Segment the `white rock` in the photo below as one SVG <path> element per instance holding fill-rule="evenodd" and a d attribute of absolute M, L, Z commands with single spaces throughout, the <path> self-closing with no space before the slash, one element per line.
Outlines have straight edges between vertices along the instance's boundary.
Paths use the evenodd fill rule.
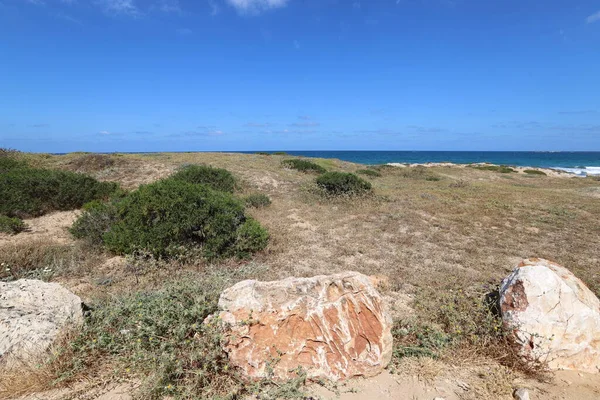
<path fill-rule="evenodd" d="M 520 389 L 516 389 L 513 394 L 514 399 L 519 400 L 530 400 L 530 398 L 528 390 L 523 388 L 518 388 Z"/>
<path fill-rule="evenodd" d="M 573 275 L 570 271 L 555 263 L 544 259 L 526 259 L 503 281 L 500 290 L 500 305 L 504 326 L 512 332 L 512 336 L 522 355 L 531 360 L 546 362 L 551 369 L 560 369 L 579 370 L 591 373 L 600 372 L 600 301 L 585 285 L 582 281 Z"/>
<path fill-rule="evenodd" d="M 58 284 L 34 280 L 23 279 L 7 283 L 0 282 L 0 360 L 4 363 L 9 363 L 17 361 L 26 361 L 42 354 L 54 341 L 62 329 L 70 324 L 81 324 L 83 320 L 82 302 L 80 298 Z"/>

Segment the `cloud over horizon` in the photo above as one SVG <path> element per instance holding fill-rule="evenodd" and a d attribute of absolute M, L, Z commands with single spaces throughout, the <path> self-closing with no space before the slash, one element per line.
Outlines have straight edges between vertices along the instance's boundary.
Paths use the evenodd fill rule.
<path fill-rule="evenodd" d="M 236 9 L 239 13 L 244 14 L 256 14 L 272 9 L 281 8 L 286 6 L 289 0 L 226 0 L 230 5 Z"/>

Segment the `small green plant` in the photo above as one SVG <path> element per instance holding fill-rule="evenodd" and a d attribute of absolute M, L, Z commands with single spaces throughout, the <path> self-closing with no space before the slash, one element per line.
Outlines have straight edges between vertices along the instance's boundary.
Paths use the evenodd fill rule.
<path fill-rule="evenodd" d="M 267 156 L 271 156 L 271 153 L 265 152 L 257 152 L 254 154 L 258 155 Z"/>
<path fill-rule="evenodd" d="M 0 214 L 0 232 L 11 234 L 16 234 L 23 231 L 27 228 L 25 223 L 21 219 L 14 217 L 8 217 Z"/>
<path fill-rule="evenodd" d="M 235 178 L 230 172 L 225 169 L 210 167 L 212 166 L 194 165 L 189 165 L 184 167 L 170 177 L 170 179 L 195 184 L 201 184 L 206 185 L 215 190 L 232 193 L 235 188 Z"/>
<path fill-rule="evenodd" d="M 381 173 L 374 169 L 360 169 L 362 170 L 357 170 L 356 173 L 370 177 L 380 177 L 382 176 Z"/>
<path fill-rule="evenodd" d="M 327 172 L 318 177 L 316 181 L 317 186 L 324 190 L 329 195 L 358 195 L 370 192 L 372 188 L 371 184 L 367 182 L 355 175 L 350 173 L 336 172 Z"/>
<path fill-rule="evenodd" d="M 91 177 L 86 175 L 63 171 L 27 168 L 17 168 L 4 173 L 0 174 L 0 213 L 12 217 L 19 217 L 38 216 L 52 210 L 68 210 L 75 209 L 92 200 L 107 198 L 118 189 L 117 183 L 107 182 L 100 182 Z"/>
<path fill-rule="evenodd" d="M 288 153 L 281 151 L 276 151 L 278 152 L 274 152 L 271 154 L 276 155 L 288 155 Z"/>
<path fill-rule="evenodd" d="M 442 178 L 436 175 L 427 175 L 425 178 L 426 181 L 440 181 L 441 179 Z"/>
<path fill-rule="evenodd" d="M 269 197 L 265 194 L 259 193 L 254 193 L 256 194 L 251 194 L 244 197 L 244 201 L 247 207 L 260 208 L 266 207 L 270 205 L 271 201 Z"/>
<path fill-rule="evenodd" d="M 319 165 L 313 162 L 307 160 L 299 159 L 287 159 L 282 161 L 282 165 L 286 168 L 294 169 L 302 172 L 309 173 L 322 173 L 326 172 L 326 169 Z"/>
<path fill-rule="evenodd" d="M 118 254 L 129 254 L 145 249 L 157 257 L 166 257 L 175 256 L 185 248 L 201 246 L 204 255 L 209 258 L 224 256 L 232 256 L 245 257 L 265 247 L 269 235 L 257 222 L 246 217 L 243 204 L 228 193 L 214 190 L 207 186 L 193 184 L 173 179 L 167 179 L 143 186 L 110 205 L 95 205 L 85 212 L 73 226 L 73 232 L 82 238 L 89 234 L 94 241 L 101 237 L 103 244 L 110 250 Z"/>
<path fill-rule="evenodd" d="M 541 175 L 545 176 L 547 175 L 544 171 L 531 169 L 527 169 L 523 171 L 525 174 L 534 175 Z"/>

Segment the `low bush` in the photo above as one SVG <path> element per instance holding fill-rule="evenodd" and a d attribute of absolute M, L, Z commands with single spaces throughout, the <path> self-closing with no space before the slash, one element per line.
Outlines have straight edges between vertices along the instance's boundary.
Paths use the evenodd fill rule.
<path fill-rule="evenodd" d="M 276 151 L 278 152 L 274 152 L 271 154 L 276 155 L 288 155 L 288 153 L 281 151 Z"/>
<path fill-rule="evenodd" d="M 359 174 L 371 177 L 380 177 L 382 176 L 381 173 L 374 169 L 360 169 L 362 170 L 357 170 L 356 173 Z"/>
<path fill-rule="evenodd" d="M 532 169 L 527 169 L 523 171 L 525 174 L 534 175 L 541 175 L 545 176 L 547 175 L 544 171 Z"/>
<path fill-rule="evenodd" d="M 254 154 L 259 155 L 266 156 L 270 156 L 271 154 L 272 153 L 264 152 L 257 152 Z"/>
<path fill-rule="evenodd" d="M 215 190 L 232 193 L 235 187 L 235 178 L 228 170 L 209 166 L 197 165 L 190 165 L 181 169 L 169 178 L 171 179 L 194 184 L 201 184 L 206 185 Z"/>
<path fill-rule="evenodd" d="M 23 231 L 26 229 L 26 225 L 21 219 L 14 217 L 8 217 L 0 214 L 0 232 L 11 234 L 15 234 Z"/>
<path fill-rule="evenodd" d="M 27 167 L 26 163 L 25 163 L 10 156 L 4 156 L 0 157 L 0 173 L 4 173 L 17 169 L 22 169 Z"/>
<path fill-rule="evenodd" d="M 320 176 L 316 180 L 316 184 L 328 194 L 331 195 L 357 195 L 364 194 L 371 191 L 372 187 L 370 183 L 365 181 L 354 174 L 339 172 L 327 172 Z"/>
<path fill-rule="evenodd" d="M 157 257 L 167 257 L 175 255 L 183 248 L 191 246 L 201 246 L 205 257 L 233 256 L 244 257 L 265 247 L 268 236 L 267 232 L 254 221 L 245 216 L 243 204 L 228 193 L 217 191 L 203 185 L 197 185 L 173 179 L 165 179 L 142 187 L 109 206 L 115 210 L 101 206 L 95 206 L 81 217 L 83 222 L 76 221 L 73 229 L 79 236 L 86 236 L 88 231 L 95 238 L 101 236 L 103 244 L 110 250 L 118 254 L 130 254 L 138 250 L 147 250 Z M 108 228 L 104 225 L 106 221 L 111 221 Z M 93 226 L 88 230 L 82 225 Z"/>
<path fill-rule="evenodd" d="M 221 291 L 233 282 L 227 273 L 216 273 L 209 271 L 205 278 L 194 276 L 167 283 L 162 289 L 155 291 L 145 291 L 113 297 L 91 304 L 91 312 L 83 327 L 49 364 L 55 367 L 56 382 L 68 383 L 75 381 L 83 375 L 108 363 L 119 377 L 141 382 L 135 397 L 153 400 L 168 398 L 179 399 L 237 399 L 253 397 L 264 399 L 307 399 L 302 389 L 307 375 L 302 373 L 296 380 L 274 383 L 268 380 L 250 382 L 242 378 L 237 370 L 229 365 L 227 355 L 222 349 L 223 326 L 218 317 L 204 324 L 206 318 L 218 310 L 217 302 Z"/>
<path fill-rule="evenodd" d="M 502 173 L 511 173 L 516 172 L 513 168 L 503 165 L 474 165 L 470 167 L 481 170 L 492 171 Z"/>
<path fill-rule="evenodd" d="M 266 195 L 261 193 L 257 193 L 255 194 L 251 194 L 244 197 L 244 201 L 247 207 L 260 208 L 269 206 L 271 203 L 270 197 Z"/>
<path fill-rule="evenodd" d="M 82 239 L 94 246 L 100 246 L 104 243 L 103 240 L 104 235 L 109 231 L 111 227 L 117 220 L 117 209 L 114 202 L 107 202 L 93 201 L 84 205 L 82 213 L 74 223 L 70 229 L 71 234 L 78 239 Z"/>
<path fill-rule="evenodd" d="M 326 169 L 319 165 L 313 162 L 307 160 L 299 159 L 287 159 L 282 161 L 282 165 L 287 168 L 295 169 L 296 170 L 307 173 L 325 173 Z"/>
<path fill-rule="evenodd" d="M 30 216 L 38 216 L 53 210 L 68 210 L 75 209 L 92 200 L 108 198 L 118 187 L 116 183 L 106 182 L 100 182 L 90 176 L 69 172 L 52 170 L 25 168 L 17 168 L 4 173 L 0 174 L 0 213 L 12 217 L 16 216 L 22 218 Z"/>

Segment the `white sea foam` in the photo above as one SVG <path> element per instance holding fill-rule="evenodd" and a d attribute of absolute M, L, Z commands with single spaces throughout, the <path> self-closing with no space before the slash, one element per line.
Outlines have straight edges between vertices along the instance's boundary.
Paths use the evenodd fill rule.
<path fill-rule="evenodd" d="M 576 175 L 584 177 L 587 176 L 600 176 L 600 167 L 596 167 L 589 166 L 582 168 L 569 168 L 557 167 L 552 169 L 561 170 L 567 172 L 572 173 Z"/>

